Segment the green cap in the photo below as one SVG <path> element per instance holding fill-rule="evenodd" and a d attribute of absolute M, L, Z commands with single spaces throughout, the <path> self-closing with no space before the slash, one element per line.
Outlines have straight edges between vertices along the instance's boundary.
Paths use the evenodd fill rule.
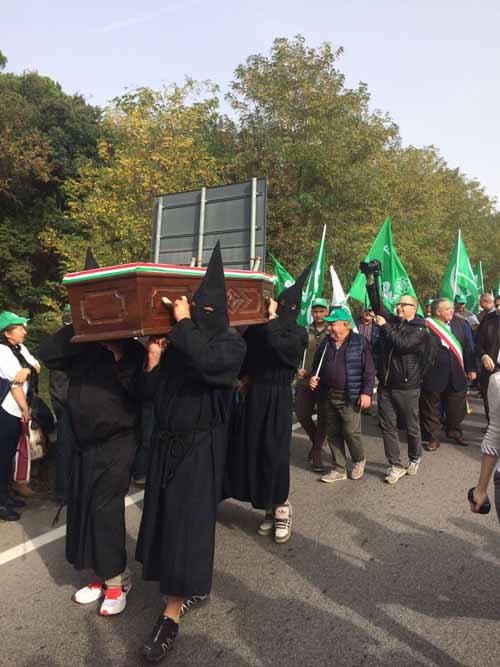
<path fill-rule="evenodd" d="M 329 307 L 327 299 L 319 297 L 320 298 L 316 298 L 312 301 L 311 308 L 311 309 L 316 307 L 327 308 Z"/>
<path fill-rule="evenodd" d="M 25 318 L 19 316 L 11 312 L 7 311 L 2 311 L 0 314 L 0 332 L 9 326 L 14 325 L 23 325 L 27 324 L 29 320 Z"/>
<path fill-rule="evenodd" d="M 66 304 L 63 310 L 64 313 L 71 313 L 71 308 L 70 304 Z"/>
<path fill-rule="evenodd" d="M 429 298 L 425 303 L 426 307 L 427 306 L 433 305 L 431 304 L 433 303 L 435 299 L 431 298 Z"/>
<path fill-rule="evenodd" d="M 454 301 L 459 304 L 465 304 L 466 302 L 466 297 L 460 294 L 457 294 L 455 297 Z"/>
<path fill-rule="evenodd" d="M 342 308 L 334 308 L 330 314 L 323 319 L 327 322 L 344 321 L 352 323 L 352 317 L 347 311 Z"/>

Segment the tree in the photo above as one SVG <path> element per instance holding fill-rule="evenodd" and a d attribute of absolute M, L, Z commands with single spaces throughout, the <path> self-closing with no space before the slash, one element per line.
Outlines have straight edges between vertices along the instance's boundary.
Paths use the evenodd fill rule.
<path fill-rule="evenodd" d="M 106 264 L 149 260 L 153 196 L 160 194 L 188 190 L 221 183 L 222 171 L 216 158 L 211 155 L 211 137 L 218 123 L 217 104 L 214 87 L 208 87 L 211 96 L 200 101 L 196 98 L 200 88 L 191 80 L 183 86 L 174 86 L 158 92 L 147 88 L 141 88 L 116 99 L 105 112 L 103 123 L 108 138 L 99 143 L 100 164 L 90 159 L 83 164 L 77 177 L 66 181 L 65 192 L 69 199 L 69 209 L 66 219 L 74 241 L 70 246 L 55 233 L 45 234 L 45 242 L 63 256 L 68 267 L 75 269 L 80 267 L 85 247 L 90 243 L 94 248 L 99 261 Z"/>
<path fill-rule="evenodd" d="M 63 186 L 66 179 L 77 175 L 82 159 L 98 159 L 97 142 L 100 132 L 100 110 L 87 104 L 80 95 L 67 96 L 56 82 L 35 72 L 27 72 L 21 75 L 0 72 L 0 308 L 26 309 L 32 313 L 56 306 L 63 295 L 60 283 L 62 272 L 59 256 L 42 245 L 41 240 L 48 227 L 60 236 L 65 234 L 64 212 L 67 206 Z"/>

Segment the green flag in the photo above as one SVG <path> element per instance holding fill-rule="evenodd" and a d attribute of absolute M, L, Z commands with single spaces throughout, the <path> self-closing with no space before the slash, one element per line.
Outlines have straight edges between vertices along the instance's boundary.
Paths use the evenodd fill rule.
<path fill-rule="evenodd" d="M 312 301 L 316 298 L 322 296 L 323 290 L 326 255 L 326 248 L 325 244 L 326 232 L 326 224 L 323 229 L 322 237 L 316 255 L 307 283 L 306 289 L 303 292 L 301 309 L 297 319 L 298 324 L 305 327 L 309 325 L 311 318 L 310 310 Z"/>
<path fill-rule="evenodd" d="M 368 261 L 376 259 L 380 261 L 382 268 L 380 276 L 384 305 L 390 312 L 395 313 L 395 308 L 399 301 L 401 296 L 407 294 L 416 297 L 415 291 L 404 267 L 394 247 L 390 218 L 387 217 L 364 261 Z M 366 279 L 364 274 L 359 272 L 354 281 L 348 296 L 362 303 L 366 303 Z M 419 304 L 418 313 L 423 314 Z"/>
<path fill-rule="evenodd" d="M 459 230 L 452 255 L 442 283 L 440 293 L 441 297 L 446 298 L 453 302 L 456 296 L 463 296 L 466 300 L 466 308 L 470 311 L 476 314 L 479 312 L 479 294 L 475 276 L 461 235 L 461 231 Z"/>
<path fill-rule="evenodd" d="M 480 260 L 476 266 L 474 273 L 476 281 L 476 282 L 477 289 L 480 295 L 484 292 L 484 281 L 482 267 L 482 263 Z"/>
<path fill-rule="evenodd" d="M 278 298 L 282 291 L 291 286 L 295 283 L 295 279 L 291 276 L 277 259 L 268 251 L 268 254 L 271 258 L 274 263 L 276 278 L 274 288 L 275 286 L 275 294 Z"/>

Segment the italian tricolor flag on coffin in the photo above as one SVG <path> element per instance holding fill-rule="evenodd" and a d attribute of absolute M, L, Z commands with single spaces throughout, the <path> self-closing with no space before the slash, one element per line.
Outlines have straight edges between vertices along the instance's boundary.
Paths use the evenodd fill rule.
<path fill-rule="evenodd" d="M 133 263 L 107 267 L 71 273 L 67 274 L 63 279 L 63 284 L 67 285 L 84 281 L 107 278 L 113 278 L 140 273 L 163 274 L 170 274 L 180 276 L 201 277 L 205 274 L 206 268 L 181 266 L 174 265 L 147 263 Z M 225 278 L 242 278 L 259 280 L 272 283 L 273 277 L 264 273 L 235 269 L 229 269 L 224 271 Z"/>

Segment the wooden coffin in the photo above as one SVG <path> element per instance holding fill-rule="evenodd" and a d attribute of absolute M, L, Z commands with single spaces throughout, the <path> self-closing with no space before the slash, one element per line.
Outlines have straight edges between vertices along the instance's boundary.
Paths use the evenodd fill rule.
<path fill-rule="evenodd" d="M 168 333 L 175 323 L 171 309 L 161 301 L 164 296 L 173 302 L 184 295 L 190 301 L 205 274 L 205 269 L 180 266 L 143 263 L 135 263 L 67 274 L 62 281 L 68 291 L 75 333 L 72 342 L 85 342 L 117 339 Z M 273 278 L 263 273 L 239 270 L 226 270 L 225 275 L 230 321 L 233 326 L 256 324 L 267 321 L 267 298 L 273 295 Z"/>

